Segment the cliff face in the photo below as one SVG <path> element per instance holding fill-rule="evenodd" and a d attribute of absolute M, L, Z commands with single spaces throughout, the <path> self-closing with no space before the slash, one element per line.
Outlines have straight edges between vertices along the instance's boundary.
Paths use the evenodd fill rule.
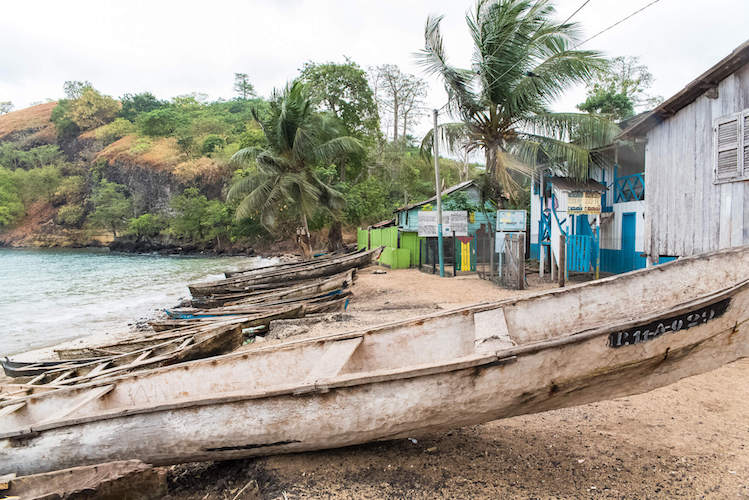
<path fill-rule="evenodd" d="M 128 135 L 108 144 L 97 134 L 95 129 L 63 142 L 59 141 L 54 124 L 49 120 L 56 103 L 50 102 L 0 116 L 0 143 L 12 142 L 17 149 L 27 150 L 42 145 L 58 145 L 63 152 L 67 161 L 76 165 L 79 172 L 86 172 L 89 184 L 99 177 L 126 186 L 132 197 L 136 213 L 168 213 L 171 198 L 191 186 L 199 186 L 202 192 L 212 198 L 222 196 L 221 190 L 229 171 L 208 157 L 188 158 L 181 152 L 174 138 L 146 138 Z M 105 245 L 111 241 L 111 233 L 66 227 L 57 224 L 56 217 L 59 208 L 49 203 L 40 203 L 26 209 L 28 214 L 11 227 L 0 231 L 0 246 L 49 246 L 76 247 L 94 245 Z M 90 203 L 81 201 L 83 207 L 91 209 Z"/>

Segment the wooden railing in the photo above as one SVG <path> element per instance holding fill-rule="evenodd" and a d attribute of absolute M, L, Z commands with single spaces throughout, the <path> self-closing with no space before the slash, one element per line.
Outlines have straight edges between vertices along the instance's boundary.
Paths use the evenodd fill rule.
<path fill-rule="evenodd" d="M 614 203 L 634 201 L 640 201 L 644 200 L 645 194 L 644 173 L 637 173 L 628 176 L 616 177 L 614 183 Z"/>

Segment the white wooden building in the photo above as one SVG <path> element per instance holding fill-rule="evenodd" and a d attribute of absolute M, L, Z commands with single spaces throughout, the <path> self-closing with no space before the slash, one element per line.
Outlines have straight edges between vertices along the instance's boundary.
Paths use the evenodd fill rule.
<path fill-rule="evenodd" d="M 549 176 L 534 184 L 531 199 L 531 257 L 554 255 L 558 255 L 558 235 L 564 232 L 581 240 L 598 229 L 600 246 L 600 270 L 617 273 L 660 263 L 680 257 L 749 243 L 749 43 L 748 41 L 653 110 L 628 120 L 616 142 L 593 151 L 590 178 L 606 186 L 601 198 L 601 217 L 568 215 L 566 197 L 573 189 L 586 189 Z M 582 264 L 568 258 L 568 266 Z M 543 216 L 544 207 L 547 211 L 546 222 Z M 594 267 L 592 256 L 589 267 Z"/>
<path fill-rule="evenodd" d="M 667 257 L 680 257 L 749 243 L 749 41 L 745 43 L 621 134 L 620 139 L 645 143 L 645 203 L 644 252 L 650 264 L 655 264 Z"/>

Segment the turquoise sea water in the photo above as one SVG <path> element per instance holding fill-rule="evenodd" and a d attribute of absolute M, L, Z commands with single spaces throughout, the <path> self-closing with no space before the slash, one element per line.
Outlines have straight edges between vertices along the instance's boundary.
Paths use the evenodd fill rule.
<path fill-rule="evenodd" d="M 241 257 L 212 257 L 137 255 L 111 253 L 107 251 L 96 250 L 0 249 L 0 357 L 94 333 L 126 331 L 130 322 L 155 314 L 156 310 L 174 306 L 182 298 L 189 296 L 186 283 L 223 277 L 222 272 L 227 269 L 265 265 L 271 263 L 268 259 Z"/>

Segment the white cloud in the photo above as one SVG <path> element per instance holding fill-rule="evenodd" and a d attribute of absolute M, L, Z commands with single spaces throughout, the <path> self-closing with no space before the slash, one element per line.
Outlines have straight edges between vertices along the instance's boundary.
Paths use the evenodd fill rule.
<path fill-rule="evenodd" d="M 247 72 L 259 93 L 265 95 L 294 77 L 304 61 L 341 61 L 346 54 L 364 67 L 386 63 L 397 64 L 410 73 L 421 73 L 412 56 L 423 44 L 423 25 L 428 14 L 444 14 L 443 28 L 449 55 L 458 66 L 470 64 L 471 44 L 463 16 L 474 2 L 434 1 L 293 0 L 271 1 L 95 1 L 49 2 L 6 2 L 0 24 L 0 100 L 12 100 L 18 108 L 43 99 L 60 97 L 65 79 L 91 80 L 99 90 L 114 96 L 148 89 L 163 99 L 194 91 L 208 93 L 212 98 L 232 96 L 233 72 Z M 746 40 L 749 3 L 744 0 L 714 0 L 708 5 L 696 0 L 663 0 L 584 46 L 611 55 L 638 55 L 655 76 L 653 92 L 668 97 Z M 584 33 L 588 37 L 646 4 L 648 0 L 591 0 L 573 20 L 581 22 Z M 557 109 L 572 110 L 584 97 L 584 89 L 575 89 L 556 104 Z M 438 81 L 431 81 L 430 106 L 440 107 L 446 99 Z M 575 10 L 583 0 L 561 0 L 557 3 L 560 19 Z M 426 118 L 417 131 L 424 132 L 430 124 Z"/>

